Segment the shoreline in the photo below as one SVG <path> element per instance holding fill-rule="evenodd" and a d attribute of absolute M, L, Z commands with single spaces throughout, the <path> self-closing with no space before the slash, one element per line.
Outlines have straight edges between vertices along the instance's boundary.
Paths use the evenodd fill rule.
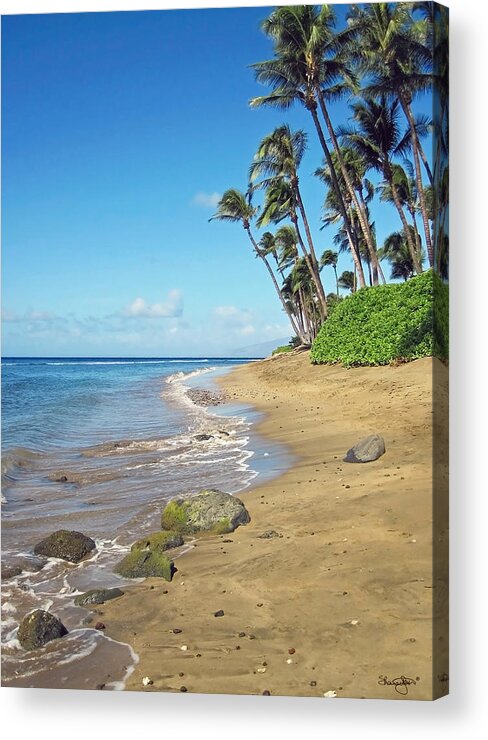
<path fill-rule="evenodd" d="M 122 598 L 101 607 L 107 635 L 131 645 L 140 659 L 125 688 L 143 691 L 142 678 L 147 676 L 153 682 L 143 690 L 252 694 L 320 696 L 333 691 L 337 696 L 432 699 L 432 469 L 432 367 L 434 360 L 428 358 L 397 367 L 344 369 L 336 366 L 311 366 L 308 353 L 277 357 L 240 366 L 218 380 L 229 398 L 248 402 L 265 415 L 254 430 L 263 437 L 286 445 L 296 458 L 292 467 L 279 477 L 239 493 L 251 515 L 251 523 L 227 536 L 206 536 L 197 540 L 195 547 L 176 560 L 178 570 L 170 584 L 153 578 L 129 588 Z M 341 462 L 348 448 L 364 435 L 376 432 L 384 435 L 388 452 L 381 458 L 366 465 L 352 465 Z M 399 691 L 387 682 L 403 675 L 413 682 Z M 222 618 L 213 617 L 219 609 L 225 610 Z M 259 536 L 273 530 L 278 536 Z"/>

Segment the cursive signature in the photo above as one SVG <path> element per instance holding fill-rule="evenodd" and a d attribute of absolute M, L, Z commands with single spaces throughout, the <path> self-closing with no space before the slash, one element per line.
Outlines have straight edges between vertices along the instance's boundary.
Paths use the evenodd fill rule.
<path fill-rule="evenodd" d="M 416 685 L 417 681 L 420 680 L 417 676 L 417 680 L 402 675 L 398 677 L 392 679 L 388 679 L 387 675 L 379 675 L 378 685 L 389 686 L 393 686 L 396 692 L 402 695 L 407 695 L 409 689 L 407 688 L 411 685 Z"/>

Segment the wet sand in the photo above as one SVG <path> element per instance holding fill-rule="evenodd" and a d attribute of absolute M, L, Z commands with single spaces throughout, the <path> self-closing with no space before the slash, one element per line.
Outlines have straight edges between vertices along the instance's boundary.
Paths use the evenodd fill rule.
<path fill-rule="evenodd" d="M 101 607 L 107 635 L 132 645 L 140 660 L 126 687 L 133 690 L 211 693 L 262 694 L 323 697 L 329 691 L 341 697 L 429 699 L 447 692 L 445 676 L 433 674 L 433 639 L 442 645 L 441 629 L 433 632 L 432 483 L 432 371 L 434 362 L 437 382 L 442 385 L 438 398 L 438 422 L 447 421 L 447 369 L 436 360 L 424 359 L 396 367 L 348 369 L 310 365 L 308 353 L 281 356 L 237 368 L 219 382 L 230 400 L 249 401 L 266 414 L 258 432 L 269 438 L 286 444 L 297 457 L 296 465 L 281 477 L 241 494 L 251 516 L 251 523 L 229 535 L 200 538 L 193 549 L 175 561 L 178 570 L 171 583 L 151 578 L 127 590 L 125 596 Z M 375 432 L 384 435 L 387 453 L 372 464 L 349 464 L 342 461 L 347 450 L 362 437 Z M 437 579 L 437 604 L 445 602 L 446 586 Z M 143 688 L 142 677 L 149 677 L 153 683 Z M 279 536 L 259 537 L 271 529 Z"/>

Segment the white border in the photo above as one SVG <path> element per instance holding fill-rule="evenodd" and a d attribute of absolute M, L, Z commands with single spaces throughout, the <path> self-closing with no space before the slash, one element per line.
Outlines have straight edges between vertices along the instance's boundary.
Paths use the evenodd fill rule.
<path fill-rule="evenodd" d="M 486 53 L 488 46 L 488 3 L 484 0 L 450 0 L 451 16 L 451 326 L 451 586 L 451 696 L 435 703 L 300 699 L 202 695 L 109 693 L 97 692 L 3 689 L 0 693 L 0 714 L 4 728 L 12 738 L 49 736 L 55 738 L 68 734 L 74 740 L 88 736 L 127 738 L 166 737 L 176 732 L 176 738 L 225 736 L 233 740 L 271 738 L 337 737 L 341 740 L 349 737 L 374 738 L 481 737 L 485 707 L 487 626 L 486 597 L 487 580 L 485 564 L 488 486 L 484 463 L 486 452 L 486 368 L 484 352 L 487 342 L 486 312 L 488 241 L 488 217 L 486 163 Z M 268 4 L 263 2 L 153 2 L 149 0 L 0 0 L 0 13 L 69 12 L 103 10 L 133 10 L 196 7 L 221 7 Z"/>

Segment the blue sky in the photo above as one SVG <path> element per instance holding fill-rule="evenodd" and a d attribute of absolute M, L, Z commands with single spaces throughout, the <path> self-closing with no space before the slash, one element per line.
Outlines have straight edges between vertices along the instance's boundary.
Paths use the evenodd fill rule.
<path fill-rule="evenodd" d="M 246 188 L 248 166 L 260 140 L 283 120 L 310 133 L 309 148 L 302 166 L 301 183 L 319 253 L 332 246 L 333 232 L 319 231 L 324 188 L 311 174 L 323 159 L 305 110 L 297 108 L 285 113 L 249 109 L 247 100 L 261 92 L 248 65 L 271 56 L 271 45 L 258 28 L 267 8 L 128 12 L 10 16 L 2 18 L 3 121 L 2 346 L 3 355 L 127 355 L 152 356 L 227 355 L 236 349 L 291 334 L 264 267 L 252 255 L 245 232 L 237 225 L 208 222 L 220 194 L 229 187 Z M 383 211 L 376 224 L 379 240 L 399 227 L 396 213 Z M 334 121 L 344 121 L 348 114 L 345 102 L 333 106 Z M 334 290 L 333 273 L 324 272 L 327 291 Z M 351 268 L 347 257 L 340 257 L 339 270 Z M 347 6 L 336 9 L 341 20 Z"/>

